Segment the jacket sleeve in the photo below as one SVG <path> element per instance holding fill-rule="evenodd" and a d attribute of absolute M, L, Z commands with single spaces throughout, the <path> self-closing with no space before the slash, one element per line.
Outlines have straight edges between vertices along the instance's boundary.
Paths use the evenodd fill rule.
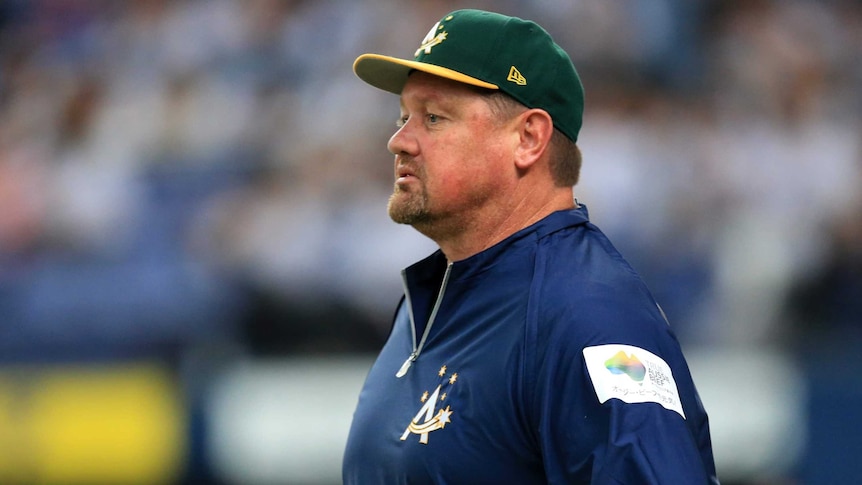
<path fill-rule="evenodd" d="M 529 395 L 530 413 L 549 483 L 561 484 L 588 483 L 595 485 L 609 484 L 717 484 L 706 414 L 701 404 L 680 348 L 659 310 L 648 308 L 655 302 L 625 299 L 591 297 L 588 310 L 585 301 L 569 300 L 572 304 L 552 305 L 537 314 L 530 346 L 534 352 L 528 380 L 533 386 Z M 603 350 L 597 353 L 584 352 L 585 348 Z"/>
<path fill-rule="evenodd" d="M 625 390 L 613 383 L 613 379 L 630 379 L 625 374 L 615 375 L 605 368 L 609 381 L 599 385 L 622 393 L 601 402 L 583 355 L 550 344 L 536 376 L 532 407 L 537 438 L 549 483 L 631 484 L 703 484 L 716 483 L 704 412 L 686 405 L 685 417 L 675 410 L 669 409 L 648 396 L 655 389 L 646 388 L 647 397 L 637 394 L 644 389 L 633 381 Z M 628 391 L 638 399 L 626 399 Z M 706 440 L 700 430 L 706 430 Z"/>

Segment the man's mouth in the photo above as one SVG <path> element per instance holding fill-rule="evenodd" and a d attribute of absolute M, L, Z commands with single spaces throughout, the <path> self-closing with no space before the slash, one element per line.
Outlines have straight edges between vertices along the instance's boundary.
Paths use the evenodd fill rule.
<path fill-rule="evenodd" d="M 404 167 L 401 167 L 396 170 L 396 182 L 403 182 L 417 178 L 414 172 L 408 168 Z"/>

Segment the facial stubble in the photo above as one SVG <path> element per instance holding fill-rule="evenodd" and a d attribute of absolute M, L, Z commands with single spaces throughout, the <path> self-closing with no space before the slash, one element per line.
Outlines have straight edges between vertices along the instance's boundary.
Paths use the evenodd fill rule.
<path fill-rule="evenodd" d="M 427 193 L 424 189 L 424 187 L 419 190 L 409 189 L 396 184 L 393 193 L 390 197 L 388 203 L 388 212 L 391 219 L 396 223 L 416 226 L 416 225 L 430 222 L 431 216 L 428 210 L 428 202 Z"/>

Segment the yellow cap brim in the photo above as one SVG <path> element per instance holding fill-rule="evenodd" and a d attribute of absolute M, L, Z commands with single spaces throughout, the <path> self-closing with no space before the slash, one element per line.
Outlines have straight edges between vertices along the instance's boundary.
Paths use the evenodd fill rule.
<path fill-rule="evenodd" d="M 432 64 L 408 60 L 375 54 L 363 54 L 356 59 L 353 65 L 353 70 L 358 77 L 370 85 L 395 94 L 400 94 L 412 70 L 416 70 L 463 83 L 488 89 L 498 89 L 498 86 L 444 67 Z"/>

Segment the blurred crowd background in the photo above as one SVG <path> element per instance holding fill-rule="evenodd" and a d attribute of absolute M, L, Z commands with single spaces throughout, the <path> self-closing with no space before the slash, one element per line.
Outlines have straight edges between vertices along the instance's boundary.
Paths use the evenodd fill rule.
<path fill-rule="evenodd" d="M 0 483 L 337 483 L 338 471 L 294 478 L 279 474 L 279 450 L 303 450 L 303 443 L 259 443 L 248 459 L 272 458 L 251 470 L 224 465 L 241 453 L 230 445 L 250 414 L 234 398 L 267 389 L 314 412 L 307 379 L 315 375 L 323 405 L 336 398 L 350 412 L 368 361 L 386 338 L 392 312 L 401 294 L 400 269 L 436 249 L 431 241 L 387 218 L 385 206 L 392 189 L 392 157 L 384 148 L 398 114 L 397 98 L 364 85 L 350 70 L 355 56 L 368 51 L 408 58 L 430 27 L 448 10 L 472 6 L 537 20 L 571 54 L 588 93 L 581 141 L 585 168 L 574 193 L 653 289 L 687 352 L 712 363 L 700 387 L 717 386 L 714 414 L 755 413 L 755 425 L 797 408 L 775 426 L 799 443 L 777 440 L 759 462 L 747 468 L 720 463 L 729 483 L 849 483 L 860 469 L 862 414 L 862 4 L 855 0 L 507 0 L 447 1 L 347 0 L 5 0 L 0 3 Z M 757 376 L 756 356 L 766 356 L 785 380 L 767 382 L 758 401 L 740 391 Z M 308 420 L 280 409 L 276 398 L 265 417 L 247 425 L 262 431 Z M 340 456 L 344 429 L 336 428 L 327 447 Z M 746 440 L 714 428 L 727 450 Z M 308 363 L 356 370 L 359 381 Z M 334 378 L 343 387 L 334 392 L 318 384 Z"/>

